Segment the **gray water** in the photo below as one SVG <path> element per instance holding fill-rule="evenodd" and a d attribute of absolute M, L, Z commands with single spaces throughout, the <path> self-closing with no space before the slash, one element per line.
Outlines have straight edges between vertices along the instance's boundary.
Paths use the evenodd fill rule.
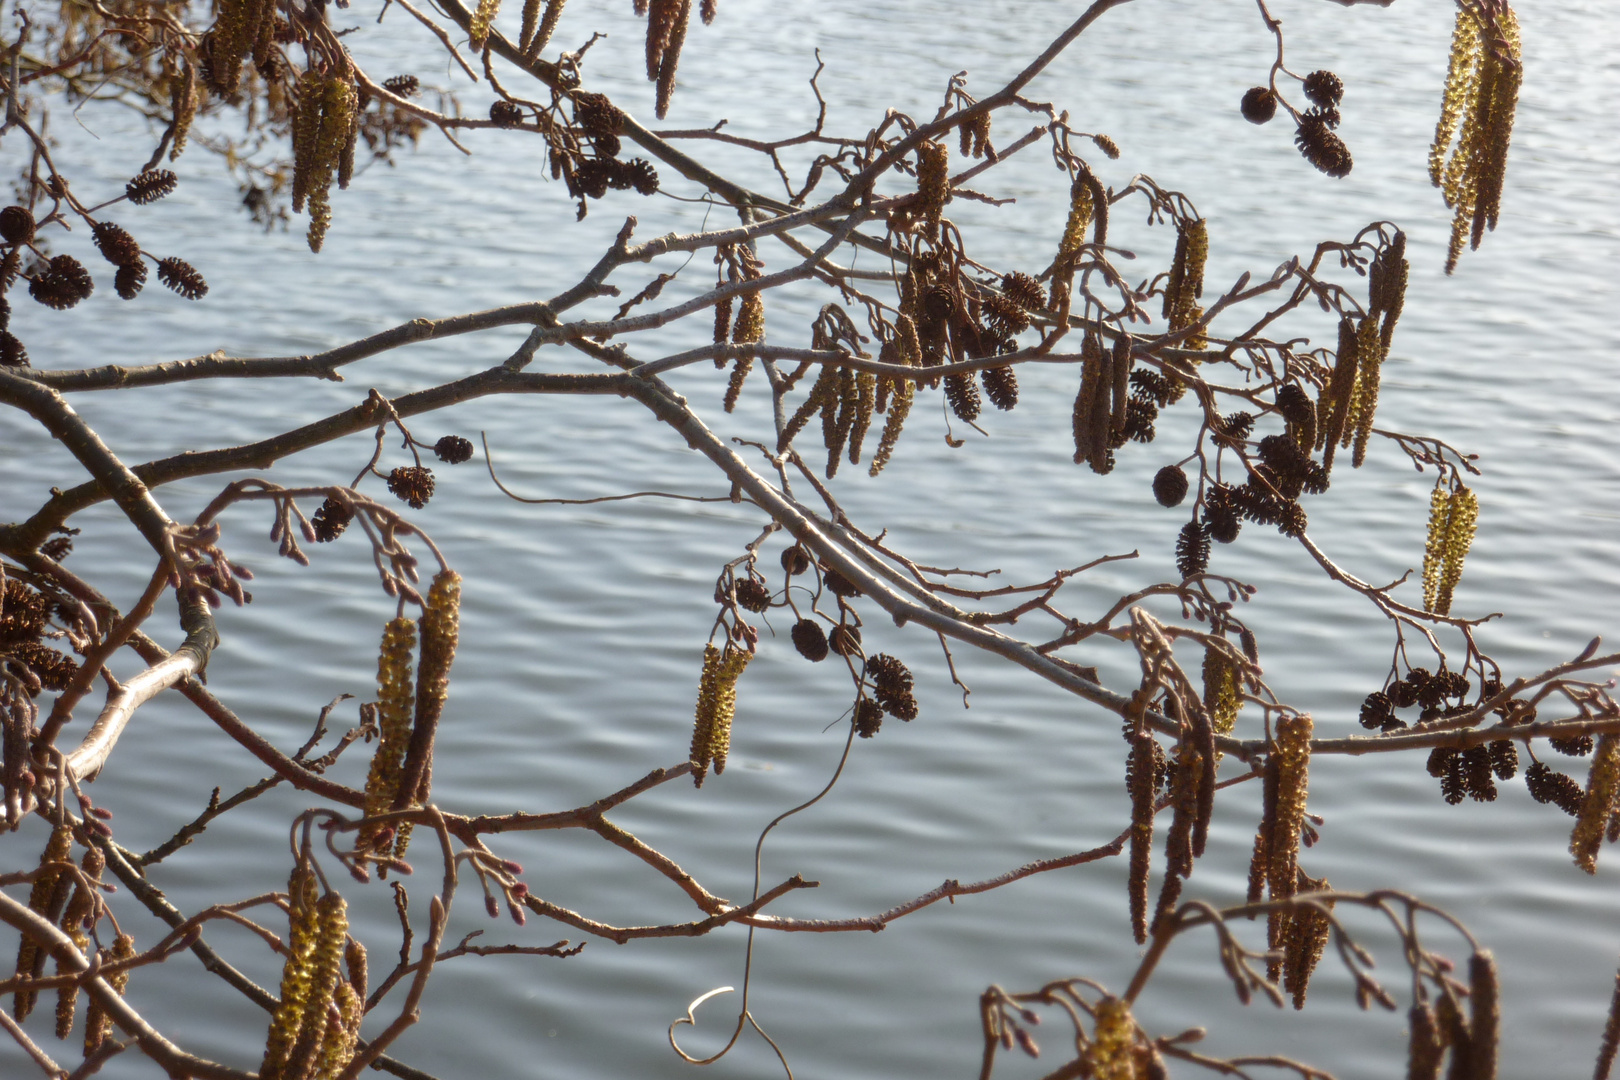
<path fill-rule="evenodd" d="M 1508 613 L 1480 636 L 1511 675 L 1535 672 L 1616 628 L 1617 338 L 1619 29 L 1601 0 L 1523 6 L 1526 76 L 1499 230 L 1448 279 L 1440 273 L 1449 218 L 1423 169 L 1451 30 L 1451 5 L 1410 0 L 1387 10 L 1276 0 L 1296 70 L 1330 67 L 1343 77 L 1354 174 L 1331 182 L 1300 161 L 1282 124 L 1251 128 L 1235 105 L 1271 62 L 1271 42 L 1250 4 L 1141 0 L 1107 16 L 1029 91 L 1120 142 L 1125 158 L 1096 164 L 1115 187 L 1139 171 L 1190 195 L 1210 223 L 1212 288 L 1388 218 L 1411 236 L 1412 286 L 1385 379 L 1380 426 L 1433 434 L 1480 455 L 1481 527 L 1454 610 Z M 714 575 L 763 524 L 747 507 L 646 500 L 581 507 L 514 505 L 473 465 L 439 469 L 440 493 L 417 518 L 466 576 L 462 644 L 436 770 L 437 799 L 460 813 L 570 808 L 684 758 Z M 544 297 L 570 284 L 632 212 L 644 236 L 730 222 L 702 204 L 614 195 L 578 226 L 537 145 L 471 134 L 469 160 L 431 135 L 395 169 L 374 168 L 338 197 L 326 254 L 311 257 L 296 231 L 261 236 L 234 211 L 235 191 L 199 151 L 182 160 L 182 192 L 119 221 L 162 228 L 213 285 L 200 305 L 152 289 L 126 306 L 104 289 L 86 305 L 93 322 L 19 305 L 14 327 L 40 368 L 147 362 L 225 349 L 248 356 L 316 351 L 401 322 Z M 1127 821 L 1116 721 L 1026 674 L 956 649 L 973 707 L 964 709 L 934 642 L 869 619 L 867 646 L 901 655 L 917 674 L 923 717 L 860 743 L 831 797 L 778 829 L 764 849 L 765 883 L 799 873 L 823 883 L 773 909 L 810 918 L 871 915 L 952 878 L 971 880 L 1108 841 Z M 1566 856 L 1568 819 L 1508 783 L 1496 804 L 1447 807 L 1417 758 L 1317 761 L 1310 805 L 1327 823 L 1303 865 L 1343 889 L 1401 886 L 1451 910 L 1500 956 L 1504 971 L 1504 1076 L 1578 1076 L 1590 1069 L 1620 945 L 1611 860 L 1590 880 Z M 759 935 L 751 1007 L 802 1077 L 967 1076 L 978 1069 L 977 994 L 1082 974 L 1121 990 L 1133 971 L 1121 859 L 1048 874 L 909 916 L 878 935 Z M 854 518 L 926 563 L 998 569 L 1012 582 L 1132 549 L 1142 558 L 1092 570 L 1064 594 L 1077 614 L 1170 574 L 1179 515 L 1146 498 L 1150 475 L 1179 452 L 1173 419 L 1104 480 L 1069 462 L 1071 371 L 1025 369 L 1021 406 L 952 451 L 933 410 L 918 408 L 892 465 L 878 482 L 847 468 L 835 488 Z M 864 132 L 887 105 L 930 116 L 954 71 L 983 93 L 1016 70 L 1079 9 L 1069 4 L 725 0 L 714 27 L 693 29 L 669 126 L 780 136 L 814 119 L 807 81 L 820 48 L 833 129 Z M 464 958 L 441 966 L 398 1056 L 441 1077 L 689 1076 L 663 1032 L 698 994 L 742 980 L 742 929 L 699 939 L 590 945 L 574 959 Z M 391 613 L 358 542 L 322 546 L 308 570 L 275 559 L 261 510 L 228 513 L 228 549 L 259 574 L 253 606 L 223 612 L 211 688 L 283 748 L 301 744 L 319 707 L 343 691 L 369 697 L 378 629 Z M 824 785 L 843 748 L 847 684 L 770 637 L 742 683 L 731 767 L 697 793 L 683 781 L 654 790 L 612 815 L 724 897 L 747 896 L 758 829 Z M 346 368 L 346 384 L 198 384 L 73 400 L 126 462 L 259 438 L 356 403 L 370 386 L 392 395 L 482 369 L 522 340 L 517 329 L 425 345 Z M 578 498 L 645 489 L 724 495 L 713 468 L 628 401 L 526 398 L 473 402 L 414 425 L 419 436 L 487 431 L 505 481 L 529 496 Z M 1353 734 L 1359 699 L 1382 682 L 1393 640 L 1372 608 L 1337 590 L 1285 539 L 1250 529 L 1213 567 L 1262 586 L 1247 610 L 1278 693 L 1313 711 L 1322 735 Z M 1357 1013 L 1344 976 L 1325 960 L 1305 1013 L 1235 1005 L 1206 937 L 1178 943 L 1140 1005 L 1153 1031 L 1208 1025 L 1207 1053 L 1289 1052 L 1350 1078 L 1399 1075 L 1405 1056 L 1401 1017 Z M 127 847 L 142 850 L 263 771 L 186 705 L 165 697 L 145 707 L 94 791 Z M 1313 536 L 1349 571 L 1381 583 L 1420 563 L 1429 484 L 1386 445 L 1310 505 Z M 590 835 L 497 837 L 539 895 L 609 923 L 660 923 L 696 915 L 671 883 Z M 307 801 L 280 790 L 220 822 L 153 875 L 181 908 L 282 887 L 288 870 L 285 825 Z M 193 1052 L 254 1068 L 265 1016 L 182 958 L 134 976 L 133 1004 Z M 977 184 L 1013 206 L 953 205 L 979 259 L 1034 271 L 1051 258 L 1067 194 L 1037 147 Z M 600 28 L 587 79 L 644 117 L 652 113 L 629 3 L 572 5 L 557 39 L 578 42 Z M 1241 898 L 1257 792 L 1227 792 L 1188 895 L 1225 903 Z M 130 527 L 101 506 L 83 515 L 73 565 L 121 603 L 133 601 L 151 568 L 127 561 Z M 77 468 L 18 414 L 0 416 L 7 490 L 38 496 Z M 672 377 L 724 436 L 764 431 L 761 399 L 724 418 L 721 382 L 706 364 Z M 487 944 L 581 940 L 565 926 L 489 922 L 466 881 L 447 939 L 483 928 Z M 268 471 L 281 484 L 348 480 L 371 450 L 358 436 Z M 379 973 L 397 940 L 386 889 L 346 891 Z M 209 940 L 267 986 L 280 968 L 246 933 L 219 927 Z M 1154 264 L 1171 242 L 1125 203 L 1111 237 Z M 770 305 L 770 339 L 794 344 L 825 297 L 808 293 Z M 769 1048 L 748 1035 L 712 1076 L 779 1075 Z M 735 1017 L 735 995 L 711 1001 L 684 1043 L 708 1053 Z M 190 518 L 224 481 L 210 477 L 160 491 L 171 516 Z M 1074 654 L 1116 687 L 1135 683 L 1131 657 L 1099 646 Z M 1404 1005 L 1398 952 L 1379 926 L 1352 917 Z M 769 168 L 718 145 L 694 152 L 771 191 Z M 670 353 L 706 339 L 697 323 L 669 328 L 655 346 Z M 412 44 L 424 83 L 455 81 L 445 63 Z M 130 1053 L 101 1075 L 150 1078 L 158 1070 Z M 702 288 L 710 268 L 696 260 L 665 297 Z M 1041 1072 L 1062 1061 L 1062 1034 L 1048 1024 Z M 85 113 L 96 135 L 116 140 L 124 120 Z M 0 1045 L 0 1074 L 26 1076 L 31 1065 Z M 114 898 L 143 943 L 157 926 Z M 1463 946 L 1437 929 L 1430 944 L 1460 960 Z M 359 782 L 358 752 L 335 775 Z M 414 41 L 395 11 L 384 30 Z M 1039 1075 L 1008 1057 L 1004 1075 Z M 574 363 L 548 350 L 538 368 Z M 339 18 L 369 24 L 369 5 Z"/>

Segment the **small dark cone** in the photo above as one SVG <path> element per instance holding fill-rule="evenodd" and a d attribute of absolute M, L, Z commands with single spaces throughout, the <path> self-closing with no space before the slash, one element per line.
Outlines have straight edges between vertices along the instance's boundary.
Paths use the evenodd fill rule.
<path fill-rule="evenodd" d="M 45 268 L 36 274 L 30 284 L 29 294 L 39 302 L 56 310 L 65 310 L 73 307 L 93 293 L 94 283 L 87 270 L 74 257 L 64 254 L 53 257 Z"/>
<path fill-rule="evenodd" d="M 593 138 L 604 136 L 615 136 L 621 133 L 626 115 L 604 94 L 577 90 L 572 96 L 576 122 L 585 133 Z"/>
<path fill-rule="evenodd" d="M 795 576 L 807 572 L 810 566 L 810 560 L 806 552 L 800 546 L 795 545 L 784 549 L 780 557 L 780 561 L 783 568 L 789 576 Z"/>
<path fill-rule="evenodd" d="M 1374 692 L 1366 697 L 1361 707 L 1359 720 L 1363 727 L 1369 729 L 1381 729 L 1386 722 L 1393 717 L 1393 708 L 1390 698 L 1382 692 Z"/>
<path fill-rule="evenodd" d="M 453 465 L 465 462 L 473 456 L 473 445 L 469 440 L 461 436 L 447 435 L 438 440 L 434 446 L 434 452 L 440 460 Z"/>
<path fill-rule="evenodd" d="M 1325 70 L 1318 70 L 1310 73 L 1304 80 L 1304 93 L 1312 103 L 1325 109 L 1336 107 L 1342 99 L 1344 87 L 1342 81 L 1335 73 Z"/>
<path fill-rule="evenodd" d="M 1019 272 L 1013 272 L 1004 276 L 1002 283 L 1004 294 L 1026 312 L 1036 312 L 1044 310 L 1046 305 L 1045 291 L 1036 279 L 1029 275 Z"/>
<path fill-rule="evenodd" d="M 1504 781 L 1513 780 L 1518 768 L 1518 754 L 1515 744 L 1510 740 L 1496 740 L 1489 744 L 1488 749 L 1492 769 L 1497 779 Z"/>
<path fill-rule="evenodd" d="M 126 184 L 126 194 L 130 202 L 139 205 L 145 205 L 158 200 L 172 193 L 178 184 L 177 176 L 171 171 L 163 169 L 145 171 Z"/>
<path fill-rule="evenodd" d="M 764 612 L 770 605 L 772 597 L 770 589 L 764 582 L 749 578 L 735 583 L 735 593 L 737 601 L 743 608 L 756 613 Z"/>
<path fill-rule="evenodd" d="M 1209 489 L 1206 499 L 1204 523 L 1211 538 L 1220 543 L 1229 544 L 1236 540 L 1241 530 L 1242 520 L 1233 502 L 1233 489 L 1223 484 L 1217 484 Z"/>
<path fill-rule="evenodd" d="M 1183 501 L 1188 491 L 1189 483 L 1187 475 L 1179 466 L 1169 465 L 1162 468 L 1156 473 L 1152 483 L 1152 488 L 1157 502 L 1162 506 L 1171 507 L 1177 506 Z"/>
<path fill-rule="evenodd" d="M 329 495 L 313 516 L 312 523 L 317 542 L 328 543 L 338 538 L 351 522 L 353 518 L 353 511 L 349 507 Z"/>
<path fill-rule="evenodd" d="M 1004 411 L 1010 411 L 1017 405 L 1019 394 L 1017 379 L 1013 368 L 1010 364 L 983 369 L 981 377 L 985 392 L 995 407 Z"/>
<path fill-rule="evenodd" d="M 1275 95 L 1268 87 L 1256 86 L 1246 91 L 1242 99 L 1240 108 L 1245 119 L 1254 124 L 1263 124 L 1269 122 L 1275 115 L 1277 108 L 1277 100 Z"/>
<path fill-rule="evenodd" d="M 1538 802 L 1555 804 L 1572 817 L 1578 817 L 1585 794 L 1578 782 L 1571 777 L 1557 772 L 1542 762 L 1535 762 L 1526 769 L 1524 775 L 1526 786 L 1533 798 Z"/>
<path fill-rule="evenodd" d="M 874 702 L 863 698 L 855 704 L 853 720 L 856 732 L 859 737 L 867 739 L 874 737 L 880 730 L 884 711 Z"/>
<path fill-rule="evenodd" d="M 946 376 L 944 392 L 952 412 L 963 421 L 971 423 L 977 419 L 981 410 L 981 402 L 977 386 L 970 374 L 960 373 Z"/>
<path fill-rule="evenodd" d="M 1127 403 L 1124 432 L 1128 440 L 1146 443 L 1152 443 L 1156 436 L 1155 422 L 1158 416 L 1158 407 L 1153 402 L 1133 396 Z"/>
<path fill-rule="evenodd" d="M 1302 115 L 1296 132 L 1295 141 L 1302 155 L 1317 169 L 1334 178 L 1342 178 L 1351 172 L 1353 165 L 1352 155 L 1343 140 L 1332 131 L 1328 116 L 1314 109 Z M 1336 113 L 1331 119 L 1336 123 Z"/>
<path fill-rule="evenodd" d="M 835 570 L 825 569 L 823 575 L 824 585 L 829 591 L 840 597 L 859 597 L 864 595 L 857 586 Z"/>
<path fill-rule="evenodd" d="M 1184 580 L 1207 570 L 1209 555 L 1209 536 L 1202 524 L 1195 520 L 1183 526 L 1176 545 L 1176 564 Z"/>
<path fill-rule="evenodd" d="M 387 479 L 389 490 L 397 497 L 415 509 L 422 509 L 432 497 L 434 490 L 434 478 L 431 470 L 425 467 L 413 466 L 411 467 L 398 467 L 391 471 Z"/>
<path fill-rule="evenodd" d="M 158 266 L 158 276 L 161 283 L 184 298 L 191 300 L 199 300 L 208 293 L 208 285 L 199 272 L 188 263 L 175 257 L 161 259 Z"/>
<path fill-rule="evenodd" d="M 636 158 L 624 163 L 623 174 L 626 180 L 626 185 L 645 197 L 654 194 L 659 190 L 659 178 L 655 167 L 647 159 Z"/>
<path fill-rule="evenodd" d="M 1388 693 L 1392 703 L 1397 708 L 1409 708 L 1416 704 L 1418 699 L 1417 688 L 1410 683 L 1404 680 L 1389 686 Z"/>
<path fill-rule="evenodd" d="M 0 240 L 7 244 L 22 244 L 31 241 L 35 235 L 36 223 L 32 214 L 27 208 L 17 205 L 12 205 L 0 210 Z"/>
<path fill-rule="evenodd" d="M 826 659 L 830 648 L 827 637 L 818 623 L 811 619 L 803 619 L 795 623 L 791 631 L 791 638 L 798 652 L 811 662 L 819 662 Z"/>
<path fill-rule="evenodd" d="M 0 330 L 0 366 L 24 368 L 31 366 L 26 349 L 21 341 L 7 330 Z"/>
<path fill-rule="evenodd" d="M 859 655 L 860 651 L 861 634 L 858 627 L 844 624 L 840 624 L 833 629 L 828 639 L 829 649 L 833 652 L 845 657 Z"/>
<path fill-rule="evenodd" d="M 137 241 L 124 229 L 112 222 L 98 222 L 92 225 L 92 232 L 95 245 L 108 262 L 120 268 L 128 266 L 141 264 L 141 250 Z"/>
<path fill-rule="evenodd" d="M 147 269 L 144 262 L 138 262 L 120 267 L 115 274 L 115 290 L 121 299 L 132 300 L 140 293 L 146 281 Z"/>
<path fill-rule="evenodd" d="M 498 99 L 489 106 L 489 119 L 494 123 L 503 127 L 515 127 L 521 125 L 523 121 L 523 111 L 516 103 L 503 99 Z"/>
<path fill-rule="evenodd" d="M 1552 738 L 1548 740 L 1550 746 L 1561 754 L 1574 757 L 1583 757 L 1591 754 L 1594 747 L 1594 741 L 1590 733 L 1568 738 Z"/>
<path fill-rule="evenodd" d="M 413 75 L 402 75 L 389 78 L 383 82 L 384 88 L 397 96 L 405 98 L 413 97 L 419 92 L 420 86 L 419 79 Z"/>

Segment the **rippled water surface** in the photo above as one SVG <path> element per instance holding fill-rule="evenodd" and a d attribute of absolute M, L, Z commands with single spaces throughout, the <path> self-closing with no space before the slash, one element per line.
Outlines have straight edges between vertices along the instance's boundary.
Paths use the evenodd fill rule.
<path fill-rule="evenodd" d="M 1210 222 L 1212 289 L 1388 218 L 1409 232 L 1413 282 L 1384 382 L 1381 426 L 1433 434 L 1480 455 L 1481 528 L 1455 610 L 1508 613 L 1480 638 L 1511 674 L 1535 672 L 1616 627 L 1620 304 L 1619 23 L 1603 0 L 1522 5 L 1526 74 L 1500 229 L 1447 280 L 1440 272 L 1449 219 L 1423 168 L 1450 39 L 1450 4 L 1409 0 L 1386 9 L 1276 0 L 1296 69 L 1339 72 L 1354 174 L 1331 182 L 1299 160 L 1281 123 L 1254 129 L 1235 106 L 1270 63 L 1272 44 L 1250 3 L 1141 0 L 1110 13 L 1029 89 L 1124 148 L 1100 173 L 1117 187 L 1139 171 L 1189 195 Z M 474 465 L 440 472 L 440 495 L 417 517 L 467 577 L 461 652 L 436 764 L 437 799 L 461 813 L 571 808 L 684 757 L 714 576 L 762 524 L 747 507 L 654 501 L 532 508 L 504 500 Z M 181 194 L 123 220 L 164 234 L 210 278 L 208 300 L 192 305 L 155 288 L 130 306 L 97 292 L 88 321 L 20 307 L 14 325 L 40 368 L 150 362 L 224 349 L 247 356 L 313 352 L 399 323 L 549 296 L 575 280 L 632 212 L 646 235 L 730 222 L 701 203 L 613 196 L 578 226 L 536 143 L 469 134 L 470 159 L 435 139 L 339 195 L 326 255 L 308 255 L 300 231 L 259 235 L 234 210 L 234 191 L 199 151 L 185 157 Z M 809 918 L 874 914 L 930 888 L 1105 843 L 1127 822 L 1116 721 L 1022 672 L 955 649 L 973 706 L 965 711 L 935 644 L 872 619 L 866 645 L 902 655 L 917 673 L 923 717 L 859 745 L 832 796 L 774 832 L 762 859 L 767 884 L 798 872 L 823 884 L 776 907 Z M 1318 760 L 1310 805 L 1327 820 L 1305 866 L 1342 888 L 1405 887 L 1459 915 L 1502 958 L 1505 1077 L 1589 1071 L 1620 945 L 1611 863 L 1590 880 L 1565 855 L 1568 820 L 1509 783 L 1496 804 L 1447 807 L 1417 758 Z M 755 954 L 753 1011 L 802 1077 L 968 1076 L 978 1067 L 977 994 L 992 982 L 1016 990 L 1077 974 L 1123 988 L 1139 955 L 1129 943 L 1122 861 L 1111 859 L 922 911 L 875 935 L 762 935 Z M 1142 553 L 1090 572 L 1065 594 L 1078 615 L 1168 575 L 1180 517 L 1146 498 L 1148 478 L 1177 452 L 1175 418 L 1103 480 L 1069 462 L 1073 369 L 1025 368 L 1023 404 L 953 451 L 932 408 L 921 409 L 881 481 L 847 468 L 836 488 L 854 519 L 923 561 L 1034 579 L 1107 553 Z M 930 116 L 955 71 L 984 93 L 1017 70 L 1080 9 L 1076 4 L 724 0 L 714 27 L 693 30 L 669 126 L 779 136 L 814 120 L 808 80 L 820 49 L 831 128 L 864 132 L 888 106 Z M 462 958 L 439 969 L 399 1056 L 443 1078 L 685 1075 L 663 1032 L 694 996 L 742 980 L 744 934 L 734 928 L 701 939 L 589 945 L 577 958 Z M 308 570 L 274 559 L 262 511 L 228 514 L 230 550 L 259 572 L 254 605 L 224 612 L 210 686 L 279 746 L 298 746 L 320 706 L 344 691 L 369 697 L 377 629 L 392 614 L 359 543 L 322 547 Z M 698 792 L 683 782 L 656 789 L 613 816 L 725 897 L 747 896 L 758 829 L 823 786 L 843 749 L 847 684 L 770 637 L 744 679 L 730 770 Z M 212 383 L 73 399 L 126 462 L 258 438 L 353 405 L 372 387 L 392 396 L 500 361 L 523 336 L 515 329 L 418 346 L 351 366 L 343 383 Z M 531 496 L 576 498 L 646 489 L 724 495 L 713 468 L 628 400 L 524 398 L 470 402 L 417 425 L 421 436 L 486 431 L 507 483 Z M 1358 701 L 1381 682 L 1393 644 L 1386 626 L 1282 538 L 1250 529 L 1213 567 L 1261 586 L 1248 611 L 1279 693 L 1313 710 L 1321 734 L 1355 734 Z M 1177 944 L 1140 1008 L 1156 1031 L 1207 1024 L 1210 1053 L 1294 1052 L 1348 1077 L 1394 1076 L 1405 1066 L 1401 1019 L 1356 1013 L 1346 979 L 1327 961 L 1304 1014 L 1235 1006 L 1204 937 Z M 187 706 L 162 698 L 145 708 L 94 790 L 130 849 L 149 848 L 196 814 L 215 784 L 228 793 L 259 778 L 261 768 Z M 1310 505 L 1313 536 L 1362 579 L 1388 582 L 1420 563 L 1430 478 L 1385 446 Z M 555 833 L 500 838 L 540 896 L 610 923 L 662 923 L 696 915 L 677 888 L 596 836 Z M 283 887 L 286 823 L 305 801 L 280 790 L 219 822 L 155 876 L 181 908 Z M 953 205 L 978 259 L 1035 272 L 1049 261 L 1064 215 L 1065 186 L 1037 147 L 976 183 L 1011 206 Z M 265 1017 L 182 959 L 135 976 L 131 1001 L 197 1053 L 253 1068 Z M 609 33 L 590 53 L 589 82 L 650 116 L 629 3 L 572 4 L 558 39 Z M 1258 793 L 1239 788 L 1224 796 L 1188 894 L 1225 903 L 1241 897 Z M 76 468 L 14 412 L 0 415 L 12 519 Z M 101 506 L 82 515 L 75 565 L 123 603 L 133 601 L 150 567 L 121 561 L 131 530 Z M 563 925 L 487 923 L 468 881 L 448 936 L 536 944 L 579 935 Z M 265 472 L 282 484 L 349 479 L 371 451 L 357 436 Z M 762 401 L 724 417 L 715 372 L 691 368 L 672 377 L 723 435 L 761 435 Z M 393 915 L 385 889 L 349 889 L 376 971 L 387 965 Z M 1110 237 L 1154 264 L 1174 239 L 1125 203 Z M 823 295 L 771 304 L 770 339 L 798 344 Z M 279 968 L 247 935 L 220 928 L 209 940 L 271 986 Z M 771 191 L 771 171 L 733 149 L 699 142 L 692 151 Z M 713 1075 L 763 1077 L 779 1066 L 751 1036 Z M 160 492 L 173 517 L 190 518 L 219 487 L 215 477 Z M 1134 661 L 1102 647 L 1074 654 L 1116 686 L 1135 684 Z M 715 1048 L 735 997 L 709 1003 L 690 1045 Z M 424 81 L 451 84 L 454 73 L 394 24 Z M 669 353 L 706 340 L 700 319 L 657 340 Z M 1401 997 L 1391 939 L 1361 920 Z M 701 289 L 710 270 L 700 259 L 664 295 Z M 156 1076 L 128 1054 L 101 1075 Z M 28 1066 L 5 1045 L 0 1073 L 23 1076 Z M 369 22 L 372 4 L 355 4 L 338 22 Z M 85 115 L 110 140 L 122 121 Z M 574 363 L 549 349 L 537 369 Z M 337 775 L 359 782 L 357 753 Z"/>

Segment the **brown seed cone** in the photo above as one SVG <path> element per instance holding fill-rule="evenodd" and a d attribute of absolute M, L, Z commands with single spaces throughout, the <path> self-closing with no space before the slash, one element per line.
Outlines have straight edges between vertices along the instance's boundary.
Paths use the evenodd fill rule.
<path fill-rule="evenodd" d="M 797 651 L 807 659 L 813 662 L 819 662 L 825 659 L 829 653 L 829 644 L 825 633 L 817 622 L 807 618 L 796 622 L 791 631 L 791 638 Z"/>
<path fill-rule="evenodd" d="M 137 205 L 145 205 L 158 200 L 173 192 L 177 185 L 177 175 L 171 171 L 164 169 L 144 171 L 126 184 L 126 195 L 129 200 Z"/>
<path fill-rule="evenodd" d="M 0 330 L 0 366 L 25 368 L 31 366 L 26 349 L 22 342 L 7 330 Z"/>
<path fill-rule="evenodd" d="M 34 216 L 27 208 L 19 205 L 12 205 L 0 210 L 0 240 L 7 244 L 17 245 L 27 243 L 34 238 L 36 227 Z"/>
<path fill-rule="evenodd" d="M 144 261 L 119 267 L 115 275 L 115 290 L 121 299 L 128 300 L 134 299 L 144 286 L 147 276 L 147 270 Z"/>
<path fill-rule="evenodd" d="M 977 385 L 970 374 L 960 373 L 946 376 L 944 392 L 952 412 L 960 419 L 970 423 L 976 420 L 980 414 L 982 406 Z"/>
<path fill-rule="evenodd" d="M 141 250 L 139 244 L 128 232 L 113 222 L 97 222 L 92 225 L 92 233 L 95 245 L 107 261 L 115 266 L 121 267 L 141 263 Z"/>
<path fill-rule="evenodd" d="M 861 655 L 861 630 L 853 625 L 841 624 L 834 627 L 828 637 L 830 651 L 841 656 L 849 657 Z"/>
<path fill-rule="evenodd" d="M 1595 874 L 1597 857 L 1611 816 L 1620 800 L 1620 736 L 1605 733 L 1599 739 L 1593 758 L 1586 789 L 1571 837 L 1570 848 L 1578 867 L 1589 874 Z"/>
<path fill-rule="evenodd" d="M 184 298 L 191 300 L 199 300 L 208 293 L 208 286 L 201 274 L 187 262 L 176 257 L 170 257 L 160 260 L 158 266 L 158 277 L 161 283 Z"/>
<path fill-rule="evenodd" d="M 388 476 L 387 485 L 391 493 L 414 509 L 422 509 L 432 497 L 435 484 L 431 469 L 419 466 L 393 468 Z"/>
<path fill-rule="evenodd" d="M 45 268 L 36 273 L 30 284 L 29 293 L 35 300 L 55 310 L 65 310 L 73 307 L 93 293 L 94 283 L 87 270 L 73 256 L 62 254 L 53 257 Z"/>
<path fill-rule="evenodd" d="M 981 380 L 986 394 L 997 409 L 1009 411 L 1016 407 L 1019 397 L 1019 390 L 1015 370 L 1010 364 L 982 369 Z"/>

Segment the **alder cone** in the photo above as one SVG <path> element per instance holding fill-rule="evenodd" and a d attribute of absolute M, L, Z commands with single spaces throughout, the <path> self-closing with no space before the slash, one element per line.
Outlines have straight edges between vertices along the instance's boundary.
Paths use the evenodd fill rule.
<path fill-rule="evenodd" d="M 1186 473 L 1175 464 L 1164 467 L 1157 472 L 1151 485 L 1156 499 L 1162 506 L 1173 507 L 1180 504 L 1187 494 L 1189 483 Z"/>
<path fill-rule="evenodd" d="M 829 645 L 827 637 L 818 623 L 811 619 L 802 619 L 793 626 L 790 635 L 795 647 L 799 653 L 812 662 L 824 661 L 829 654 Z"/>
<path fill-rule="evenodd" d="M 1274 118 L 1277 108 L 1277 98 L 1268 87 L 1257 86 L 1248 90 L 1243 96 L 1240 107 L 1243 117 L 1253 124 L 1264 124 Z"/>

